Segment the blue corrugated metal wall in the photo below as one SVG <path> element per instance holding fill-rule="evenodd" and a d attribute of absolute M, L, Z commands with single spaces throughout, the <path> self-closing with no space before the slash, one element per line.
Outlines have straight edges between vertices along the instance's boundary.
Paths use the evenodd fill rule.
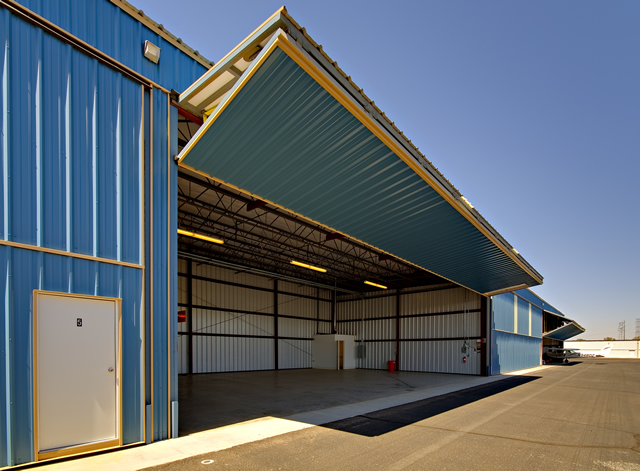
<path fill-rule="evenodd" d="M 138 264 L 142 263 L 141 120 L 142 87 L 0 8 L 0 65 L 2 72 L 0 155 L 2 166 L 0 217 L 0 240 L 15 242 Z M 125 444 L 143 441 L 142 287 L 143 273 L 141 269 L 0 245 L 0 272 L 2 316 L 0 339 L 4 355 L 0 368 L 3 383 L 0 387 L 0 466 L 33 462 L 32 331 L 32 295 L 36 289 L 122 298 L 122 374 L 123 439 Z M 167 96 L 157 98 L 164 103 L 164 132 L 159 130 L 156 136 L 159 143 L 164 139 L 166 152 Z M 166 279 L 166 254 L 162 257 Z"/>
<path fill-rule="evenodd" d="M 512 293 L 505 293 L 492 297 L 492 308 L 491 313 L 492 317 L 491 366 L 491 374 L 498 374 L 516 370 L 538 366 L 541 362 L 542 310 L 524 299 Z M 517 308 L 517 325 L 515 322 Z M 532 297 L 538 302 L 538 297 Z"/>
<path fill-rule="evenodd" d="M 516 297 L 517 303 L 517 333 L 524 335 L 530 335 L 529 328 L 529 303 L 521 298 Z"/>
<path fill-rule="evenodd" d="M 493 306 L 493 320 L 492 324 L 494 329 L 510 332 L 514 332 L 514 295 L 511 293 L 506 293 L 492 297 L 492 304 Z"/>
<path fill-rule="evenodd" d="M 541 357 L 540 344 L 541 346 L 541 339 L 527 336 L 498 331 L 494 331 L 491 360 L 491 370 L 492 374 L 499 374 L 540 365 Z"/>
<path fill-rule="evenodd" d="M 543 314 L 542 310 L 538 307 L 531 305 L 531 337 L 537 337 L 541 338 L 542 336 Z"/>
<path fill-rule="evenodd" d="M 65 0 L 17 0 L 24 6 L 142 75 L 169 90 L 174 89 L 180 92 L 187 88 L 208 69 L 194 60 L 115 5 L 107 1 Z M 143 46 L 146 39 L 162 49 L 159 63 L 155 64 L 143 57 Z"/>

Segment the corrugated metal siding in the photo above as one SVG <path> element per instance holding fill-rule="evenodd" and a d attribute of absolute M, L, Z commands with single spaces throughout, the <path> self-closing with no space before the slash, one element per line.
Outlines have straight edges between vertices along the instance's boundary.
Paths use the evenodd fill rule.
<path fill-rule="evenodd" d="M 444 316 L 412 317 L 401 319 L 400 329 L 403 339 L 438 338 L 457 337 L 478 337 L 481 335 L 480 314 L 475 313 L 457 314 L 453 314 Z"/>
<path fill-rule="evenodd" d="M 534 337 L 538 337 L 538 338 L 542 337 L 542 332 L 543 314 L 542 310 L 532 305 L 531 308 L 531 336 Z"/>
<path fill-rule="evenodd" d="M 437 372 L 480 374 L 480 353 L 475 352 L 476 340 L 481 334 L 481 300 L 479 295 L 462 288 L 454 288 L 423 292 L 401 293 L 399 297 L 400 328 L 399 337 L 400 353 L 399 368 L 404 371 Z M 352 335 L 364 345 L 364 357 L 357 360 L 358 368 L 386 369 L 388 360 L 396 360 L 396 325 L 397 299 L 395 295 L 361 300 L 344 296 L 338 306 L 338 333 Z M 466 354 L 467 362 L 463 363 L 462 347 L 466 342 L 470 348 Z"/>
<path fill-rule="evenodd" d="M 527 336 L 497 331 L 493 331 L 493 337 L 491 367 L 492 374 L 499 374 L 517 370 L 539 366 L 541 362 L 541 339 Z"/>
<path fill-rule="evenodd" d="M 364 358 L 357 358 L 356 362 L 357 368 L 368 369 L 387 369 L 387 362 L 395 359 L 395 342 L 364 342 Z"/>
<path fill-rule="evenodd" d="M 531 291 L 527 289 L 522 289 L 513 292 L 530 302 L 531 304 L 536 305 L 541 308 L 547 311 L 555 313 L 559 315 L 564 316 L 564 314 L 559 311 L 551 305 L 537 295 Z"/>
<path fill-rule="evenodd" d="M 0 97 L 0 158 L 2 162 L 0 239 L 141 264 L 141 87 L 12 15 L 0 8 L 0 62 L 2 82 Z M 4 355 L 2 396 L 0 400 L 1 431 L 0 457 L 6 465 L 30 462 L 34 459 L 32 436 L 32 365 L 31 338 L 32 292 L 37 289 L 83 294 L 118 297 L 123 298 L 123 438 L 125 444 L 142 440 L 143 399 L 142 395 L 142 270 L 1 246 L 0 251 L 0 270 L 2 274 L 3 349 Z"/>
<path fill-rule="evenodd" d="M 142 441 L 142 416 L 143 412 L 141 331 L 142 319 L 142 271 L 137 269 L 8 247 L 0 246 L 0 271 L 4 274 L 2 287 L 3 327 L 10 326 L 3 339 L 10 337 L 9 348 L 4 341 L 5 360 L 10 364 L 10 379 L 5 368 L 5 385 L 0 389 L 3 393 L 2 416 L 11 420 L 2 424 L 2 429 L 10 434 L 12 464 L 5 461 L 5 465 L 33 462 L 32 371 L 32 309 L 33 289 L 122 298 L 122 336 L 123 439 L 125 444 Z M 5 460 L 7 456 L 7 434 L 1 444 Z M 6 390 L 10 391 L 10 408 L 8 413 Z"/>
<path fill-rule="evenodd" d="M 278 304 L 277 337 L 285 337 L 276 339 L 274 300 L 274 280 L 259 276 L 207 265 L 192 264 L 192 273 L 196 278 L 192 280 L 193 305 L 198 306 L 193 308 L 193 372 L 200 373 L 273 369 L 275 365 L 275 342 L 278 342 L 278 368 L 311 368 L 311 338 L 318 333 L 329 333 L 331 326 L 329 321 L 331 315 L 330 292 L 305 285 L 278 281 Z M 180 323 L 179 327 L 182 346 L 179 350 L 179 373 L 189 372 L 188 357 L 188 331 L 186 323 Z M 188 279 L 186 275 L 189 261 L 180 260 L 180 303 L 187 305 Z"/>
<path fill-rule="evenodd" d="M 486 292 L 522 283 L 532 285 L 539 284 L 466 219 L 278 47 L 276 48 L 207 130 L 199 135 L 199 139 L 184 159 L 184 163 L 222 180 L 403 258 L 480 292 Z"/>
<path fill-rule="evenodd" d="M 470 310 L 480 309 L 480 295 L 461 287 L 457 288 L 416 293 L 402 295 L 401 310 L 400 312 L 401 316 L 420 314 Z"/>
<path fill-rule="evenodd" d="M 515 298 L 512 293 L 505 293 L 503 294 L 492 297 L 493 315 L 493 320 L 492 325 L 494 329 L 510 332 L 514 332 L 515 328 L 514 317 L 514 308 Z"/>
<path fill-rule="evenodd" d="M 530 319 L 530 314 L 529 309 L 530 303 L 518 297 L 516 297 L 517 303 L 517 316 L 518 322 L 517 329 L 517 333 L 525 335 L 530 335 L 529 325 Z"/>
<path fill-rule="evenodd" d="M 173 216 L 169 214 L 169 200 L 170 196 L 169 179 L 173 164 L 169 155 L 169 141 L 168 137 L 170 121 L 169 96 L 157 89 L 151 91 L 150 101 L 153 111 L 150 122 L 154 134 L 148 138 L 148 146 L 152 151 L 152 155 L 147 155 L 146 168 L 151 170 L 145 173 L 146 215 L 146 264 L 152 264 L 151 270 L 147 270 L 146 283 L 147 297 L 151 302 L 147 303 L 147 319 L 153 318 L 151 334 L 153 338 L 151 351 L 153 374 L 153 440 L 169 438 L 169 419 L 170 378 L 174 375 L 170 372 L 169 353 L 174 347 L 170 347 L 169 326 L 169 315 L 174 323 L 177 295 L 177 287 L 174 280 L 170 279 L 169 270 L 171 270 L 171 278 L 175 278 L 174 271 L 169 264 L 173 261 L 173 267 L 177 268 L 176 252 L 177 248 L 175 236 L 169 233 L 173 225 L 172 220 Z M 178 139 L 174 134 L 171 139 Z M 153 187 L 150 187 L 152 177 Z"/>
<path fill-rule="evenodd" d="M 462 349 L 465 344 L 465 340 L 452 340 L 450 341 L 416 342 L 405 342 L 401 343 L 401 364 L 403 370 L 443 373 L 472 374 L 477 375 L 481 373 L 480 369 L 481 363 L 481 354 L 470 349 L 466 355 L 462 353 Z M 467 341 L 467 345 L 475 346 L 475 341 Z M 462 361 L 464 355 L 466 358 L 466 363 Z"/>
<path fill-rule="evenodd" d="M 312 367 L 312 341 L 308 340 L 284 340 L 282 338 L 279 342 L 279 369 L 310 368 Z"/>
<path fill-rule="evenodd" d="M 169 90 L 174 89 L 181 92 L 187 88 L 204 73 L 207 69 L 170 43 L 116 6 L 105 0 L 94 1 L 76 0 L 17 0 L 24 6 L 135 71 Z M 143 57 L 143 46 L 146 39 L 161 48 L 160 60 L 157 65 Z"/>
<path fill-rule="evenodd" d="M 274 369 L 274 339 L 264 339 L 229 337 L 216 337 L 194 336 L 193 342 L 194 346 L 194 373 L 226 372 Z"/>

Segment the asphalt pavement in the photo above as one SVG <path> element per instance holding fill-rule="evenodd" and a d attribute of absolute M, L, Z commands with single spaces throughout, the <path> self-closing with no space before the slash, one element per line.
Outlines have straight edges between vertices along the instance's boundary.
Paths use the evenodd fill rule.
<path fill-rule="evenodd" d="M 464 390 L 289 433 L 147 469 L 160 470 L 193 470 L 204 471 L 218 469 L 243 470 L 427 470 L 613 470 L 640 471 L 640 361 L 594 358 L 546 368 L 527 375 L 518 376 Z"/>

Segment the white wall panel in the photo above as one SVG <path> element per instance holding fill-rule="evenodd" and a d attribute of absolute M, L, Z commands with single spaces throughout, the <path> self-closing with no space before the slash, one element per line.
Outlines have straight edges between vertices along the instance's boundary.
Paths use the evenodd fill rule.
<path fill-rule="evenodd" d="M 217 280 L 230 282 L 269 289 L 273 289 L 273 280 L 261 276 L 235 270 L 231 270 L 219 267 L 203 264 L 193 263 L 193 275 L 200 276 Z"/>
<path fill-rule="evenodd" d="M 465 355 L 461 350 L 464 344 L 464 340 L 451 340 L 453 341 L 401 342 L 400 368 L 404 371 L 430 372 L 445 373 L 472 374 L 480 374 L 481 353 L 477 353 L 470 349 L 466 355 L 466 363 L 462 362 Z M 466 342 L 472 347 L 475 347 L 475 340 Z"/>
<path fill-rule="evenodd" d="M 284 318 L 278 318 L 278 335 L 282 337 L 297 337 L 310 338 L 317 334 L 317 324 L 316 320 L 307 320 Z"/>
<path fill-rule="evenodd" d="M 343 320 L 365 319 L 394 316 L 396 311 L 396 299 L 393 295 L 388 297 L 381 297 L 368 299 L 348 301 L 337 303 L 337 320 Z"/>
<path fill-rule="evenodd" d="M 315 319 L 318 317 L 318 312 L 322 310 L 317 300 L 286 295 L 279 293 L 278 296 L 278 315 L 285 315 Z M 327 304 L 326 302 L 320 302 L 320 304 Z"/>
<path fill-rule="evenodd" d="M 357 358 L 356 361 L 357 368 L 370 369 L 387 369 L 387 362 L 391 360 L 395 360 L 395 342 L 364 342 L 364 358 Z M 361 345 L 363 343 L 357 343 L 357 345 Z"/>
<path fill-rule="evenodd" d="M 401 318 L 400 332 L 403 339 L 415 339 L 457 337 L 479 337 L 481 333 L 480 316 L 479 312 L 472 313 L 419 317 L 407 317 Z"/>
<path fill-rule="evenodd" d="M 305 368 L 312 368 L 312 341 L 308 340 L 288 340 L 279 339 L 279 368 L 282 369 Z"/>
<path fill-rule="evenodd" d="M 418 293 L 409 293 L 401 296 L 400 311 L 401 316 L 407 315 L 459 311 L 480 309 L 480 295 L 477 294 L 463 288 L 454 288 L 452 289 L 431 291 Z"/>
<path fill-rule="evenodd" d="M 230 337 L 193 336 L 194 350 L 194 373 L 203 373 L 237 371 L 264 370 L 274 368 L 274 339 L 265 339 Z"/>
<path fill-rule="evenodd" d="M 199 309 L 193 309 L 193 332 L 244 335 L 274 336 L 274 317 L 257 315 L 214 311 Z"/>
<path fill-rule="evenodd" d="M 177 351 L 178 353 L 177 358 L 178 370 L 178 374 L 185 374 L 189 373 L 189 367 L 188 363 L 189 359 L 188 350 L 188 344 L 189 340 L 187 335 L 178 335 L 177 344 Z"/>
<path fill-rule="evenodd" d="M 269 292 L 254 290 L 205 281 L 199 280 L 193 280 L 193 304 L 197 305 L 239 310 L 256 312 L 273 313 L 273 305 L 274 297 L 273 293 Z"/>

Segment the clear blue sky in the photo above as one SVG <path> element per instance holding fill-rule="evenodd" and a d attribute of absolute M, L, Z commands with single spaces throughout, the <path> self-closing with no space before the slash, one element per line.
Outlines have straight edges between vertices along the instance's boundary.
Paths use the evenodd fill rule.
<path fill-rule="evenodd" d="M 634 336 L 635 318 L 640 317 L 640 59 L 640 0 L 596 1 L 584 0 L 496 1 L 311 1 L 297 0 L 286 3 L 288 11 L 331 56 L 512 245 L 546 278 L 534 291 L 587 329 L 585 338 L 617 337 L 618 322 L 627 320 L 627 338 Z M 277 1 L 131 0 L 133 4 L 208 58 L 216 62 L 282 5 Z"/>

